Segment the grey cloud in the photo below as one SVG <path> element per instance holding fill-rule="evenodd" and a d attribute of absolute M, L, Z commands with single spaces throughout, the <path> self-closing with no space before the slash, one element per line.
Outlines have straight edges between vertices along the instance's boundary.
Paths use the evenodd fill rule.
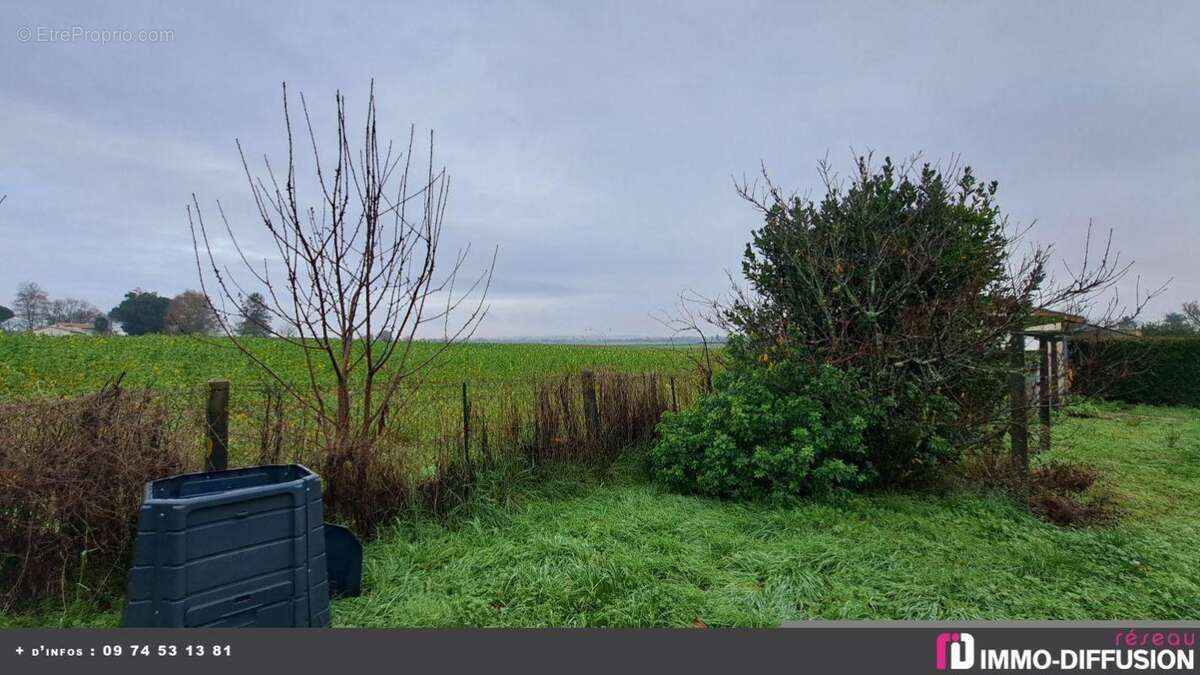
<path fill-rule="evenodd" d="M 659 334 L 663 328 L 650 316 L 686 287 L 717 294 L 757 219 L 732 191 L 730 175 L 754 174 L 763 161 L 779 183 L 803 191 L 817 188 L 815 161 L 825 156 L 848 168 L 851 148 L 902 157 L 918 151 L 935 160 L 957 155 L 1000 184 L 1002 203 L 1014 221 L 1039 223 L 1032 235 L 1070 254 L 1079 244 L 1088 220 L 1115 229 L 1115 241 L 1150 282 L 1176 278 L 1171 290 L 1148 309 L 1157 316 L 1200 294 L 1200 274 L 1195 270 L 1200 142 L 1193 119 L 1200 102 L 1200 10 L 1188 3 L 905 3 L 805 5 L 800 3 L 371 3 L 351 9 L 331 3 L 134 3 L 113 7 L 72 2 L 9 8 L 0 22 L 0 192 L 10 196 L 0 211 L 0 302 L 24 279 L 36 279 L 57 296 L 81 296 L 107 308 L 135 285 L 172 293 L 197 285 L 184 209 L 194 191 L 208 213 L 220 199 L 253 250 L 267 250 L 255 227 L 233 140 L 240 137 L 252 159 L 283 153 L 279 81 L 307 94 L 319 132 L 330 129 L 333 91 L 343 89 L 358 117 L 370 77 L 376 80 L 383 131 L 405 140 L 409 127 L 437 129 L 438 154 L 453 176 L 445 251 L 474 243 L 473 270 L 499 245 L 494 308 L 480 335 Z M 174 29 L 174 41 L 160 44 L 21 43 L 15 37 L 20 26 Z"/>

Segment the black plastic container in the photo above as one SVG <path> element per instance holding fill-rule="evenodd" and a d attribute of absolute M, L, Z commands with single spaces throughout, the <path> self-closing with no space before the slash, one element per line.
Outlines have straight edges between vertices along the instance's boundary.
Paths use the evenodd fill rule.
<path fill-rule="evenodd" d="M 363 546 L 348 528 L 334 524 L 326 523 L 324 531 L 329 595 L 334 598 L 345 597 L 354 597 L 361 594 L 361 589 L 363 558 Z"/>
<path fill-rule="evenodd" d="M 139 516 L 137 536 L 122 625 L 133 627 L 296 627 L 329 625 L 329 603 L 320 479 L 304 466 L 292 464 L 181 475 L 148 483 Z"/>

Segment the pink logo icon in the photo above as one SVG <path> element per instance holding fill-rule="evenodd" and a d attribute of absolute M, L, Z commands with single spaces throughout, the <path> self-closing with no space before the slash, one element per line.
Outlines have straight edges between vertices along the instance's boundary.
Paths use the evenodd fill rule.
<path fill-rule="evenodd" d="M 971 634 L 963 632 L 941 633 L 936 639 L 936 669 L 940 671 L 949 670 L 963 670 L 971 668 L 974 664 L 974 639 Z"/>

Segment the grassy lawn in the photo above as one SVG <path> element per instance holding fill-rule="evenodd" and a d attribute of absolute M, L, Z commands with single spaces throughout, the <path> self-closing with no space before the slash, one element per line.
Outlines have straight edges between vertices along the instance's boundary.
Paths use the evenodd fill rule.
<path fill-rule="evenodd" d="M 769 626 L 797 618 L 986 619 L 1200 619 L 1200 409 L 1102 406 L 1099 418 L 1062 420 L 1052 458 L 1091 463 L 1106 472 L 1095 494 L 1122 504 L 1119 524 L 1068 530 L 1035 520 L 999 497 L 951 489 L 939 493 L 850 495 L 786 506 L 731 504 L 664 493 L 644 480 L 633 461 L 598 476 L 563 477 L 520 492 L 452 526 L 426 521 L 399 525 L 367 548 L 366 594 L 334 603 L 336 626 L 690 626 L 696 619 L 712 626 Z M 71 605 L 30 615 L 0 617 L 0 625 L 109 625 L 118 621 L 118 612 Z"/>

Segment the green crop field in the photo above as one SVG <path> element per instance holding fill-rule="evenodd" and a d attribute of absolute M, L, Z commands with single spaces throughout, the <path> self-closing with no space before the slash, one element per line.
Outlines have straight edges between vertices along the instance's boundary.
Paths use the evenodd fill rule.
<path fill-rule="evenodd" d="M 64 396 L 91 392 L 120 375 L 125 386 L 159 389 L 184 421 L 195 429 L 197 457 L 203 450 L 202 427 L 207 381 L 222 378 L 231 382 L 230 418 L 230 459 L 236 465 L 254 461 L 260 442 L 266 391 L 275 385 L 267 372 L 225 339 L 159 335 L 135 337 L 50 337 L 0 333 L 0 400 Z M 472 414 L 499 420 L 513 402 L 526 413 L 533 404 L 533 383 L 539 379 L 577 374 L 582 369 L 628 373 L 654 373 L 679 379 L 681 401 L 687 400 L 695 388 L 695 370 L 686 347 L 658 346 L 597 346 L 519 343 L 471 343 L 458 345 L 443 353 L 421 377 L 403 390 L 400 403 L 389 416 L 389 429 L 423 457 L 432 457 L 443 438 L 462 429 L 461 385 L 467 383 Z M 278 339 L 252 338 L 243 342 L 253 354 L 286 381 L 295 385 L 307 395 L 308 372 L 300 348 Z M 440 348 L 433 342 L 414 342 L 408 363 L 427 361 Z M 328 362 L 316 359 L 319 381 L 330 387 L 334 379 Z M 305 414 L 301 406 L 288 399 L 287 416 L 295 422 Z"/>
<path fill-rule="evenodd" d="M 263 384 L 268 380 L 261 369 L 224 339 L 175 336 L 109 337 L 46 337 L 0 333 L 0 397 L 73 394 L 90 391 L 123 372 L 125 384 L 165 388 L 195 387 L 215 378 L 230 380 L 234 386 Z M 521 382 L 541 376 L 572 373 L 586 367 L 626 372 L 652 372 L 683 371 L 690 368 L 686 349 L 666 346 L 624 346 L 610 347 L 571 345 L 470 343 L 453 347 L 429 373 L 429 379 L 447 383 Z M 295 383 L 305 383 L 307 375 L 301 350 L 279 339 L 246 339 L 249 349 L 284 378 Z M 438 347 L 432 342 L 415 342 L 410 363 L 422 362 Z M 328 376 L 328 364 L 321 363 L 321 372 Z"/>

